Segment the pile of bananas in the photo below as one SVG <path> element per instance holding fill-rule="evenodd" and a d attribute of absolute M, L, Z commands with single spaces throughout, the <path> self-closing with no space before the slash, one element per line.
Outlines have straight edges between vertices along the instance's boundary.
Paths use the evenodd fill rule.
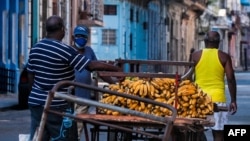
<path fill-rule="evenodd" d="M 173 106 L 177 109 L 178 117 L 201 118 L 206 118 L 206 114 L 207 115 L 213 114 L 213 104 L 210 97 L 205 93 L 194 83 L 189 80 L 185 80 L 180 82 L 179 86 L 176 93 L 175 83 L 175 79 L 169 78 L 140 78 L 136 77 L 132 78 L 128 77 L 122 82 L 115 84 L 110 84 L 109 87 L 110 90 L 119 92 L 138 96 L 152 99 L 156 101 L 168 104 Z M 111 104 L 143 112 L 148 114 L 152 114 L 158 116 L 164 116 L 168 115 L 169 116 L 172 114 L 171 111 L 166 108 L 145 103 L 118 96 L 105 93 L 100 101 L 101 103 Z M 99 108 L 99 112 L 110 115 L 122 115 L 119 112 L 113 111 L 107 109 Z"/>

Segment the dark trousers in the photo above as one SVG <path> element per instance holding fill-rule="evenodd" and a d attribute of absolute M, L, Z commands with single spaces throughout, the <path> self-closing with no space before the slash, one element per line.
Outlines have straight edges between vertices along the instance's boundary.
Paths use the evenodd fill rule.
<path fill-rule="evenodd" d="M 62 116 L 50 113 L 48 113 L 48 114 L 45 126 L 43 133 L 43 137 L 42 140 L 45 141 L 51 141 L 49 140 L 56 141 L 72 141 L 77 140 L 77 131 L 76 133 L 76 137 L 74 134 L 73 136 L 72 130 L 70 134 L 68 129 L 72 128 L 72 121 L 71 119 L 62 117 Z M 40 124 L 42 115 L 43 113 L 44 107 L 40 106 L 31 106 L 29 107 L 31 114 L 31 124 L 30 139 L 32 140 L 36 131 L 38 128 Z M 58 107 L 52 107 L 49 109 L 60 112 L 65 112 L 67 111 L 73 113 L 73 112 L 69 106 L 62 106 Z"/>

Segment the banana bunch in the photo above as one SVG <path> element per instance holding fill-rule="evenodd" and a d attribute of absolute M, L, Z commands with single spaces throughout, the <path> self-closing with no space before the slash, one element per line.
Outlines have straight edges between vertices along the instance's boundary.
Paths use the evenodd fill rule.
<path fill-rule="evenodd" d="M 178 100 L 177 108 L 178 116 L 181 117 L 200 118 L 206 118 L 206 115 L 210 115 L 213 114 L 213 103 L 211 97 L 209 96 L 205 93 L 202 90 L 198 85 L 188 80 L 184 80 L 180 85 L 178 89 L 178 91 L 177 98 L 178 96 L 177 102 Z M 183 82 L 183 86 L 182 84 Z"/>
<path fill-rule="evenodd" d="M 185 80 L 180 83 L 176 93 L 175 79 L 169 78 L 147 78 L 132 77 L 126 78 L 123 82 L 116 84 L 110 84 L 109 87 L 110 90 L 119 92 L 138 96 L 152 99 L 159 102 L 165 103 L 171 105 L 176 108 L 179 117 L 202 118 L 206 118 L 206 115 L 213 114 L 213 104 L 211 98 L 205 93 L 195 84 L 189 80 Z M 108 104 L 111 104 L 143 112 L 149 114 L 153 114 L 159 116 L 164 116 L 168 115 L 169 116 L 173 113 L 166 108 L 145 103 L 109 94 L 104 94 L 100 102 Z M 99 112 L 111 115 L 121 115 L 118 112 L 105 109 L 99 108 Z"/>

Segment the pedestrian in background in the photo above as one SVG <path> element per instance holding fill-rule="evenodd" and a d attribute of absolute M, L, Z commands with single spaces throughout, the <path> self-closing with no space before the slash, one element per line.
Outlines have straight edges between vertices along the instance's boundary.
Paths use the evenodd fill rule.
<path fill-rule="evenodd" d="M 89 59 L 83 55 L 79 54 L 77 50 L 70 46 L 62 43 L 65 33 L 65 28 L 63 19 L 60 17 L 55 15 L 48 18 L 45 23 L 46 25 L 46 30 L 47 34 L 46 37 L 34 45 L 31 50 L 29 55 L 28 64 L 27 68 L 30 85 L 30 93 L 28 102 L 31 115 L 31 124 L 30 139 L 32 140 L 36 131 L 39 126 L 44 109 L 44 107 L 48 93 L 53 87 L 57 82 L 65 80 L 69 80 L 73 81 L 75 78 L 75 70 L 80 71 L 80 72 L 86 69 L 90 71 L 97 70 L 120 71 L 122 70 L 118 67 L 98 61 L 93 61 Z M 56 141 L 65 141 L 69 140 L 67 134 L 68 130 L 71 126 L 71 124 L 65 124 L 62 116 L 49 113 L 48 114 L 42 138 L 43 141 L 47 141 L 51 140 Z M 61 99 L 53 98 L 50 109 L 60 112 L 68 112 L 72 113 L 73 110 L 70 106 L 65 100 Z M 60 88 L 60 91 L 67 92 L 69 86 Z"/>
<path fill-rule="evenodd" d="M 227 107 L 227 102 L 225 90 L 225 75 L 226 77 L 231 99 L 230 99 L 228 107 L 228 111 L 214 111 L 215 126 L 211 127 L 214 141 L 224 141 L 224 135 L 223 133 L 224 129 L 224 125 L 228 123 L 228 113 L 235 114 L 237 110 L 236 95 L 236 82 L 235 77 L 234 70 L 232 66 L 232 61 L 230 55 L 218 49 L 220 41 L 220 36 L 218 32 L 214 31 L 209 31 L 206 35 L 205 40 L 204 38 L 205 44 L 205 48 L 201 50 L 197 51 L 192 54 L 192 60 L 195 64 L 195 70 L 194 77 L 195 81 L 201 89 L 211 97 L 213 102 L 218 106 Z"/>

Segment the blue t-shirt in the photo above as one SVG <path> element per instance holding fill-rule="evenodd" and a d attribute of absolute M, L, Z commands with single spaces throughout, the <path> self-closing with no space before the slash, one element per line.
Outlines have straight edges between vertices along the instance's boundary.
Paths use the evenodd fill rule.
<path fill-rule="evenodd" d="M 75 79 L 74 74 L 74 70 L 83 71 L 90 61 L 86 56 L 78 54 L 77 50 L 72 47 L 65 44 L 60 41 L 49 39 L 43 39 L 34 46 L 31 50 L 29 56 L 28 64 L 27 68 L 28 72 L 34 74 L 34 83 L 32 87 L 32 90 L 30 94 L 28 102 L 30 106 L 40 105 L 44 106 L 49 90 L 51 90 L 56 83 L 63 80 L 69 80 L 73 81 Z M 66 101 L 61 99 L 54 98 L 52 101 L 51 106 L 57 106 L 66 105 Z M 67 89 L 65 86 L 59 90 L 66 93 Z"/>
<path fill-rule="evenodd" d="M 91 85 L 91 80 L 92 82 L 91 76 L 91 72 L 87 70 L 84 70 L 80 72 L 81 71 L 75 70 L 75 81 L 78 82 L 86 84 Z M 78 87 L 76 87 L 75 90 L 75 95 L 80 97 L 90 99 L 91 97 L 91 90 Z M 91 60 L 97 60 L 97 58 L 94 52 L 91 47 L 86 46 L 83 54 L 84 56 Z"/>

